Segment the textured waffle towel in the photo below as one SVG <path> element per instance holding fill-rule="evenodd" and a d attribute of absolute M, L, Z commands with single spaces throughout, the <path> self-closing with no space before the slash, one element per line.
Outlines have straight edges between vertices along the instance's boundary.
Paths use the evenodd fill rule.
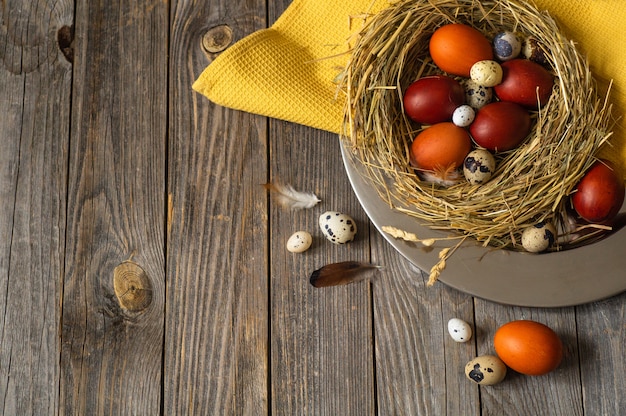
<path fill-rule="evenodd" d="M 258 31 L 237 42 L 216 58 L 203 72 L 192 87 L 217 104 L 231 108 L 293 122 L 333 132 L 339 132 L 342 121 L 345 98 L 340 94 L 334 81 L 349 57 L 350 36 L 362 27 L 361 15 L 375 13 L 389 4 L 389 0 L 295 0 L 270 28 Z M 566 36 L 576 41 L 580 49 L 589 59 L 592 72 L 604 87 L 614 79 L 611 96 L 614 104 L 614 117 L 622 118 L 626 107 L 626 32 L 623 28 L 626 21 L 626 0 L 535 0 L 537 8 L 547 10 L 562 26 Z M 623 120 L 619 120 L 612 143 L 613 147 L 604 149 L 602 156 L 617 162 L 622 168 L 626 167 L 626 137 Z"/>

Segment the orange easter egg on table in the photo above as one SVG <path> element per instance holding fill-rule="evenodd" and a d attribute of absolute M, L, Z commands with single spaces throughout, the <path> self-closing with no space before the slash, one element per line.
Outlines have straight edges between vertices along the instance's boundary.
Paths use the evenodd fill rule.
<path fill-rule="evenodd" d="M 532 375 L 543 375 L 557 368 L 562 359 L 563 353 L 562 342 L 554 331 L 544 324 L 530 320 L 517 320 L 502 325 L 496 332 L 494 338 L 494 345 L 497 355 L 507 366 L 521 374 Z"/>
<path fill-rule="evenodd" d="M 461 76 L 468 78 L 470 74 L 470 69 L 476 62 L 484 60 L 493 60 L 493 51 L 492 46 L 488 39 L 478 30 L 465 24 L 454 23 L 442 26 L 435 30 L 429 42 L 429 53 L 435 64 L 444 71 L 450 74 Z"/>

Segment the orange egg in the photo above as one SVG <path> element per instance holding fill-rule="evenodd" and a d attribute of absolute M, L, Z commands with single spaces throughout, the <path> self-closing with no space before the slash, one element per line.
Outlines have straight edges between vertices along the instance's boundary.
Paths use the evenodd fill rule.
<path fill-rule="evenodd" d="M 461 166 L 466 156 L 471 151 L 471 138 L 465 129 L 457 126 L 450 122 L 443 122 L 432 125 L 421 132 L 414 140 L 411 146 L 411 161 L 414 166 L 421 169 L 435 172 L 440 177 L 445 178 L 445 175 Z"/>
<path fill-rule="evenodd" d="M 492 46 L 488 39 L 479 31 L 470 26 L 457 23 L 445 25 L 435 30 L 429 42 L 429 49 L 430 55 L 434 62 L 439 68 L 448 73 L 465 77 L 469 77 L 472 65 L 481 60 L 493 60 L 493 53 Z"/>
<path fill-rule="evenodd" d="M 531 375 L 543 375 L 557 368 L 562 359 L 563 353 L 562 342 L 552 329 L 541 323 L 529 320 L 516 320 L 503 325 L 496 332 L 494 338 L 494 346 L 497 354 L 508 367 L 522 374 Z"/>

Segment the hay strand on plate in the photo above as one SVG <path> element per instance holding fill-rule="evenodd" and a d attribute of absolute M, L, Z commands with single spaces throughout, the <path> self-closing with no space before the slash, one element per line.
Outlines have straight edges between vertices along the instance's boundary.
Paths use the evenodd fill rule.
<path fill-rule="evenodd" d="M 553 221 L 558 228 L 568 220 L 567 203 L 568 197 L 584 173 L 595 160 L 594 155 L 610 137 L 611 114 L 607 99 L 598 97 L 596 86 L 587 63 L 572 41 L 565 38 L 557 24 L 546 12 L 540 12 L 527 2 L 509 0 L 400 0 L 371 18 L 360 33 L 342 80 L 341 89 L 348 97 L 341 137 L 353 151 L 351 155 L 365 165 L 369 180 L 389 206 L 408 215 L 433 228 L 459 232 L 491 246 L 502 248 L 516 248 L 524 228 L 544 220 Z M 540 39 L 546 49 L 550 70 L 555 76 L 555 85 L 549 103 L 532 114 L 534 126 L 531 133 L 520 147 L 496 155 L 498 166 L 493 178 L 480 186 L 463 182 L 449 187 L 441 187 L 419 179 L 409 162 L 410 144 L 422 127 L 414 124 L 403 114 L 402 94 L 410 83 L 423 76 L 442 72 L 429 59 L 428 41 L 435 29 L 445 24 L 454 22 L 469 24 L 491 38 L 499 31 L 509 30 Z"/>

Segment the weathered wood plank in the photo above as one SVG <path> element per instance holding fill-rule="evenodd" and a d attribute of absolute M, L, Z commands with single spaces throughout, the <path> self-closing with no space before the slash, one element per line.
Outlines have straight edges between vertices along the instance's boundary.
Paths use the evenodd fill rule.
<path fill-rule="evenodd" d="M 267 122 L 265 118 L 218 107 L 191 90 L 192 83 L 215 55 L 205 55 L 201 47 L 203 37 L 211 28 L 225 24 L 231 28 L 235 41 L 248 34 L 265 26 L 265 2 L 206 0 L 202 2 L 180 1 L 173 3 L 170 78 L 170 143 L 168 157 L 170 213 L 168 224 L 167 281 L 167 297 L 164 382 L 164 414 L 232 415 L 237 414 L 267 414 L 269 405 L 268 320 L 268 218 L 267 196 L 261 185 L 267 181 Z"/>
<path fill-rule="evenodd" d="M 626 293 L 603 301 L 581 306 L 576 308 L 577 340 L 579 351 L 581 381 L 585 415 L 621 415 L 626 414 L 626 379 L 624 375 L 626 371 L 626 357 L 624 350 L 626 343 Z"/>
<path fill-rule="evenodd" d="M 373 236 L 372 255 L 376 262 L 382 264 L 385 268 L 374 285 L 374 299 L 378 403 L 379 415 L 407 414 L 414 415 L 459 415 L 479 414 L 479 398 L 478 389 L 465 379 L 463 371 L 466 362 L 475 357 L 476 348 L 474 340 L 466 343 L 456 343 L 447 333 L 447 321 L 452 318 L 461 318 L 473 326 L 474 311 L 472 298 L 438 283 L 431 287 L 425 286 L 429 276 L 398 255 L 379 233 Z"/>
<path fill-rule="evenodd" d="M 290 123 L 273 121 L 270 128 L 271 150 L 271 180 L 291 184 L 297 189 L 315 193 L 322 201 L 312 209 L 294 212 L 285 210 L 273 204 L 270 210 L 271 296 L 272 415 L 315 414 L 374 415 L 375 403 L 370 285 L 365 281 L 346 286 L 317 289 L 309 285 L 308 278 L 312 271 L 328 263 L 346 260 L 369 261 L 369 229 L 367 219 L 351 189 L 342 164 L 337 136 Z M 324 211 L 339 211 L 349 214 L 356 220 L 358 229 L 356 240 L 346 245 L 336 246 L 324 238 L 318 225 L 318 218 Z M 301 255 L 287 252 L 285 244 L 290 235 L 297 230 L 306 230 L 314 236 L 313 247 Z"/>
<path fill-rule="evenodd" d="M 161 374 L 164 309 L 165 176 L 167 99 L 167 54 L 168 12 L 166 3 L 146 0 L 127 1 L 79 1 L 76 7 L 76 26 L 69 181 L 67 251 L 62 306 L 63 310 L 60 414 L 158 414 L 161 406 Z"/>
<path fill-rule="evenodd" d="M 64 262 L 64 248 L 67 160 L 70 112 L 71 64 L 65 60 L 57 44 L 57 31 L 73 21 L 73 2 L 61 1 L 54 4 L 43 1 L 26 2 L 10 0 L 2 3 L 0 11 L 0 89 L 2 96 L 0 103 L 0 213 L 0 347 L 0 413 L 8 415 L 39 414 L 56 414 L 59 397 L 59 353 L 58 334 L 60 318 L 59 300 Z"/>
<path fill-rule="evenodd" d="M 272 121 L 270 128 L 271 154 L 271 180 L 290 183 L 299 189 L 315 192 L 322 200 L 315 208 L 306 211 L 288 212 L 272 203 L 270 212 L 271 236 L 270 242 L 271 264 L 271 371 L 272 413 L 280 415 L 315 414 L 369 415 L 375 412 L 375 397 L 373 356 L 371 290 L 367 281 L 347 286 L 319 289 L 313 288 L 307 280 L 311 272 L 328 263 L 346 260 L 369 261 L 369 228 L 367 218 L 351 189 L 341 159 L 338 139 L 336 135 L 281 121 Z M 346 245 L 337 246 L 324 239 L 318 225 L 319 215 L 326 211 L 339 211 L 349 214 L 356 220 L 359 230 L 355 241 Z M 314 237 L 314 246 L 299 256 L 286 251 L 285 243 L 289 236 L 300 229 L 308 230 Z M 291 0 L 268 1 L 268 15 L 271 23 L 277 19 L 290 4 Z"/>
<path fill-rule="evenodd" d="M 520 319 L 530 319 L 546 324 L 556 332 L 563 342 L 564 356 L 562 363 L 555 371 L 541 376 L 527 376 L 508 370 L 505 381 L 495 386 L 487 386 L 481 389 L 482 415 L 491 415 L 545 414 L 548 410 L 551 415 L 583 415 L 580 381 L 579 350 L 577 339 L 575 308 L 546 309 L 513 307 L 476 299 L 476 325 L 481 334 L 477 339 L 477 355 L 494 354 L 493 336 L 500 326 L 510 321 Z"/>

